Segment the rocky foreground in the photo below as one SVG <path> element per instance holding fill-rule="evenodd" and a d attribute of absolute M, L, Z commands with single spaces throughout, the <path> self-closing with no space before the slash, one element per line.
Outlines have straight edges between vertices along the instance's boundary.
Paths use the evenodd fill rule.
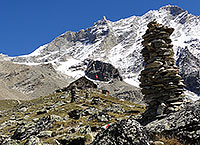
<path fill-rule="evenodd" d="M 139 122 L 135 120 L 133 116 L 128 119 L 120 121 L 117 123 L 111 126 L 104 131 L 99 133 L 96 137 L 92 144 L 95 145 L 107 144 L 114 145 L 150 145 L 148 144 L 157 145 L 199 145 L 200 143 L 200 100 L 189 104 L 184 108 L 178 112 L 174 113 L 175 114 L 170 114 L 166 117 L 160 120 L 158 119 L 150 123 L 143 127 Z"/>
<path fill-rule="evenodd" d="M 140 124 L 137 120 L 139 120 L 142 112 L 144 112 L 144 106 L 131 102 L 118 99 L 102 93 L 103 92 L 94 88 L 90 88 L 88 93 L 86 89 L 76 90 L 76 101 L 71 104 L 71 96 L 70 91 L 57 93 L 30 101 L 6 101 L 2 102 L 13 106 L 13 108 L 7 109 L 8 105 L 1 107 L 0 118 L 0 144 L 5 144 L 12 145 L 23 144 L 27 145 L 32 144 L 73 144 L 77 145 L 86 144 L 100 145 L 104 144 L 119 145 L 126 145 L 165 144 L 175 144 L 179 145 L 184 144 L 198 145 L 200 138 L 200 101 L 189 103 L 178 112 L 169 114 L 165 118 L 156 120 L 144 126 Z"/>
<path fill-rule="evenodd" d="M 0 107 L 1 110 L 0 115 L 0 144 L 11 144 L 9 145 L 22 144 L 28 145 L 31 144 L 73 144 L 77 145 L 82 144 L 90 144 L 94 139 L 97 134 L 102 131 L 107 129 L 107 127 L 121 120 L 126 119 L 133 115 L 135 116 L 135 118 L 143 112 L 145 107 L 141 105 L 128 101 L 118 99 L 107 94 L 103 91 L 97 88 L 95 84 L 88 80 L 83 84 L 84 79 L 80 79 L 81 81 L 76 81 L 66 88 L 62 90 L 58 90 L 57 93 L 44 97 L 42 97 L 29 101 L 18 101 L 6 100 L 2 101 L 2 104 L 7 104 Z M 76 85 L 75 94 L 75 98 L 73 102 L 72 101 L 71 86 Z M 12 105 L 14 107 L 7 108 Z"/>

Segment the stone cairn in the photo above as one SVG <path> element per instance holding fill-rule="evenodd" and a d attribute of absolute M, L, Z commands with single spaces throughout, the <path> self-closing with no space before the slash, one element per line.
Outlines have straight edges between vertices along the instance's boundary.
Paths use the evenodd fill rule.
<path fill-rule="evenodd" d="M 143 36 L 144 41 L 141 43 L 144 47 L 141 52 L 144 58 L 145 66 L 144 70 L 140 73 L 140 82 L 141 82 L 140 86 L 144 95 L 144 99 L 148 106 L 147 106 L 146 110 L 143 115 L 142 123 L 144 124 L 156 119 L 163 117 L 172 112 L 178 111 L 183 105 L 184 93 L 184 88 L 185 86 L 181 77 L 178 73 L 178 68 L 175 64 L 176 61 L 173 57 L 174 54 L 171 42 L 170 35 L 173 33 L 174 29 L 157 23 L 156 21 L 151 21 L 147 26 L 148 28 L 146 32 Z"/>
<path fill-rule="evenodd" d="M 71 89 L 70 87 L 71 97 L 71 103 L 75 102 L 76 100 L 76 86 L 74 85 L 72 85 Z"/>

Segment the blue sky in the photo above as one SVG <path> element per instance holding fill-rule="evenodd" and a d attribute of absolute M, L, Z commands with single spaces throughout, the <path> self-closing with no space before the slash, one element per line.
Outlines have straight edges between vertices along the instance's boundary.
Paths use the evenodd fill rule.
<path fill-rule="evenodd" d="M 93 25 L 93 23 L 100 19 L 104 16 L 106 16 L 108 20 L 115 21 L 120 19 L 129 17 L 135 15 L 140 16 L 150 10 L 154 9 L 158 9 L 163 6 L 168 4 L 177 5 L 182 8 L 186 10 L 190 13 L 196 15 L 200 15 L 199 7 L 200 5 L 200 0 L 56 0 L 0 0 L 0 53 L 6 54 L 10 56 L 16 56 L 30 53 L 40 46 L 50 42 L 55 38 L 66 31 L 79 31 L 80 29 L 84 29 Z"/>

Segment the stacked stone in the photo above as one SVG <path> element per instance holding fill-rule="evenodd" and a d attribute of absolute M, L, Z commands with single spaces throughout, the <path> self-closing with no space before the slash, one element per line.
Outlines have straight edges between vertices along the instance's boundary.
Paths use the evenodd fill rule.
<path fill-rule="evenodd" d="M 173 33 L 174 29 L 157 23 L 157 22 L 153 21 L 148 24 L 148 29 L 143 36 L 144 41 L 142 43 L 143 47 L 142 54 L 144 58 L 145 66 L 144 70 L 139 74 L 141 75 L 140 82 L 141 82 L 140 86 L 144 95 L 144 99 L 148 105 L 146 113 L 152 117 L 161 115 L 175 111 L 177 111 L 183 103 L 184 91 L 184 86 L 183 81 L 181 77 L 178 73 L 178 69 L 174 62 L 176 62 L 173 56 L 174 54 L 171 42 L 170 35 Z"/>

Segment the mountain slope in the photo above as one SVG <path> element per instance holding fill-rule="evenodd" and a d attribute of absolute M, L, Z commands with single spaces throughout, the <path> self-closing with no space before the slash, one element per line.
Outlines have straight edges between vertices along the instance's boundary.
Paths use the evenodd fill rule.
<path fill-rule="evenodd" d="M 38 97 L 47 95 L 54 92 L 55 90 L 63 87 L 68 85 L 71 79 L 67 79 L 63 76 L 57 73 L 53 68 L 51 64 L 31 66 L 19 64 L 15 64 L 11 62 L 7 61 L 1 61 L 0 66 L 0 100 L 3 99 L 25 100 L 32 99 Z"/>
<path fill-rule="evenodd" d="M 74 78 L 84 75 L 84 70 L 86 69 L 87 65 L 86 59 L 92 59 L 110 63 L 115 67 L 118 68 L 124 80 L 134 85 L 138 86 L 138 74 L 143 68 L 143 59 L 140 52 L 142 48 L 141 42 L 142 40 L 142 36 L 147 29 L 146 24 L 155 19 L 160 23 L 167 26 L 175 28 L 175 30 L 171 37 L 176 60 L 184 56 L 185 48 L 187 48 L 191 58 L 195 57 L 199 62 L 200 58 L 200 16 L 195 16 L 176 6 L 167 5 L 157 10 L 152 10 L 142 16 L 134 16 L 114 22 L 109 21 L 105 17 L 97 22 L 91 27 L 84 30 L 80 30 L 79 32 L 71 32 L 69 31 L 56 38 L 50 43 L 42 46 L 29 55 L 11 58 L 12 61 L 19 63 L 33 64 L 44 63 L 52 63 L 55 69 Z M 188 85 L 188 89 L 198 94 L 200 94 L 198 87 L 199 83 L 199 77 L 195 76 L 193 80 L 195 86 L 191 87 L 188 81 L 184 81 Z M 177 65 L 181 68 L 185 70 L 190 61 L 177 61 Z M 196 71 L 199 75 L 199 70 L 198 65 L 194 64 L 190 71 Z M 187 80 L 188 72 L 182 70 L 181 74 L 185 80 Z"/>

